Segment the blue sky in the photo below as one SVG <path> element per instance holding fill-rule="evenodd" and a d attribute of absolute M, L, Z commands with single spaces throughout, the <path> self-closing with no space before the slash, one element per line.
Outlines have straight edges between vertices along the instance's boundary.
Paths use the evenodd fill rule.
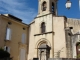
<path fill-rule="evenodd" d="M 35 17 L 36 17 L 38 10 L 38 0 L 0 0 L 0 14 L 11 14 L 23 20 L 23 22 L 29 24 L 34 18 Z M 69 18 L 76 18 L 80 19 L 80 15 L 79 6 L 79 0 L 69 0 L 72 2 L 72 6 L 70 10 L 69 10 L 65 8 L 65 4 L 67 0 L 58 0 L 58 15 L 61 16 L 59 15 L 63 16 L 64 15 Z"/>

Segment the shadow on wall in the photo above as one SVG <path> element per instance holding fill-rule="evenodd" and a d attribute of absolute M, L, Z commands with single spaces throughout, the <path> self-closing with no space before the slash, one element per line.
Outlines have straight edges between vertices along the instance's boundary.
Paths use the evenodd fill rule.
<path fill-rule="evenodd" d="M 72 58 L 50 58 L 47 60 L 80 60 L 80 59 Z M 40 60 L 37 58 L 33 58 L 33 60 Z"/>

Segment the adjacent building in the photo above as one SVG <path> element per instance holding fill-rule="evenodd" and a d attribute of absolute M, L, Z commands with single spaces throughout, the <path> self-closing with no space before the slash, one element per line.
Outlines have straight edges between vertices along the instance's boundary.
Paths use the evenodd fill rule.
<path fill-rule="evenodd" d="M 27 50 L 28 46 L 28 35 L 29 37 L 28 32 L 28 25 L 23 23 L 22 24 L 22 20 L 15 17 L 9 14 L 5 14 L 7 15 L 0 15 L 0 47 L 5 48 L 3 49 L 7 51 L 11 54 L 11 58 L 13 58 L 13 60 L 19 60 L 21 58 L 21 54 L 25 55 L 26 57 L 28 52 Z M 28 57 L 24 58 L 27 59 L 27 58 Z M 22 52 L 23 51 L 25 52 Z"/>

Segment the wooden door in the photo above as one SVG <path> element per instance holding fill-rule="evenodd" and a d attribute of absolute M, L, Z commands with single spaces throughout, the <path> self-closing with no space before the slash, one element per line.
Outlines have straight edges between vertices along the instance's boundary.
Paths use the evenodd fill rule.
<path fill-rule="evenodd" d="M 76 44 L 76 46 L 77 58 L 80 58 L 80 42 Z"/>

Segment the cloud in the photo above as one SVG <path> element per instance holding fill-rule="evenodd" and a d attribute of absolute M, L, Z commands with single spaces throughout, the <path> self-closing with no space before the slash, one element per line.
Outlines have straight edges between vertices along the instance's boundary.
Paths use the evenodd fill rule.
<path fill-rule="evenodd" d="M 0 0 L 0 13 L 8 13 L 13 15 L 23 20 L 23 22 L 28 23 L 30 23 L 33 18 L 37 15 L 37 13 L 35 9 L 29 6 L 28 1 L 29 0 Z"/>

